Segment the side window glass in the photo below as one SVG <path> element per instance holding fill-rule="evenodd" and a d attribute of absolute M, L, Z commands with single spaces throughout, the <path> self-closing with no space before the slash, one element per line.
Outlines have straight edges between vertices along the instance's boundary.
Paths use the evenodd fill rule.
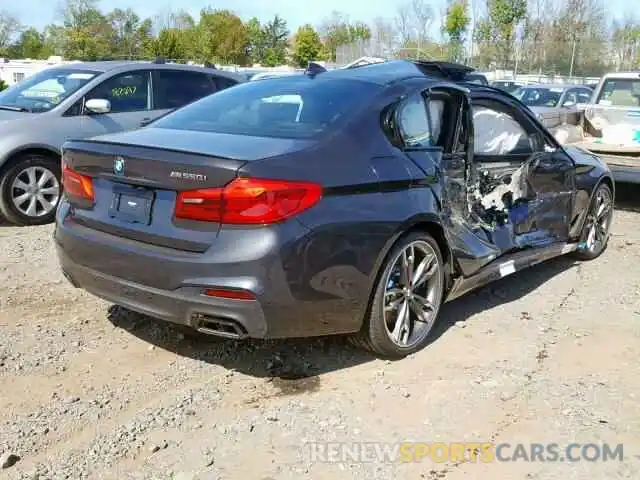
<path fill-rule="evenodd" d="M 432 134 L 426 106 L 422 96 L 419 94 L 414 94 L 401 106 L 398 115 L 398 124 L 403 141 L 405 145 L 413 147 L 428 146 L 432 146 Z"/>
<path fill-rule="evenodd" d="M 169 109 L 178 108 L 215 92 L 215 87 L 211 80 L 207 75 L 197 72 L 169 70 L 158 70 L 154 72 L 154 109 Z"/>
<path fill-rule="evenodd" d="M 429 99 L 427 103 L 428 103 L 429 118 L 431 126 L 431 136 L 434 143 L 440 146 L 440 141 L 444 120 L 444 115 L 445 101 L 440 99 Z"/>
<path fill-rule="evenodd" d="M 501 111 L 483 106 L 473 106 L 474 144 L 474 153 L 480 155 L 501 155 L 533 153 L 534 150 L 532 141 L 524 127 L 514 118 L 510 115 Z"/>
<path fill-rule="evenodd" d="M 572 90 L 568 92 L 567 93 L 564 99 L 562 106 L 568 107 L 569 106 L 573 106 L 577 104 L 577 98 L 576 91 Z"/>
<path fill-rule="evenodd" d="M 148 91 L 149 71 L 135 71 L 118 75 L 106 80 L 86 95 L 85 99 L 103 99 L 108 100 L 111 104 L 111 113 L 142 111 L 147 110 L 149 105 Z"/>
<path fill-rule="evenodd" d="M 592 92 L 585 90 L 580 90 L 578 94 L 578 103 L 582 103 L 582 104 L 586 103 L 590 103 Z"/>

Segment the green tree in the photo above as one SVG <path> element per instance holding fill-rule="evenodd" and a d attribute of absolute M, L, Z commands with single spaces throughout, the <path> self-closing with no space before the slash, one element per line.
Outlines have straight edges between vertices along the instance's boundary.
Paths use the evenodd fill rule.
<path fill-rule="evenodd" d="M 27 30 L 23 31 L 17 41 L 9 47 L 8 52 L 10 58 L 26 58 L 39 59 L 46 58 L 51 55 L 51 51 L 45 43 L 44 35 L 34 28 L 28 28 Z"/>
<path fill-rule="evenodd" d="M 199 42 L 196 52 L 200 60 L 210 61 L 217 63 L 237 64 L 244 65 L 247 61 L 247 50 L 248 40 L 247 31 L 241 19 L 234 13 L 228 10 L 213 10 L 209 8 L 202 10 L 198 30 Z"/>
<path fill-rule="evenodd" d="M 513 44 L 515 32 L 515 27 L 526 17 L 527 11 L 527 0 L 487 0 L 487 8 L 488 16 L 480 21 L 476 27 L 476 39 L 484 43 L 485 48 L 490 48 L 498 57 L 503 67 L 508 67 L 511 59 L 511 55 L 514 49 Z"/>
<path fill-rule="evenodd" d="M 470 21 L 467 2 L 466 0 L 457 0 L 449 5 L 445 19 L 443 29 L 449 39 L 450 47 L 450 55 L 453 61 L 460 61 L 464 52 L 463 45 L 465 33 Z"/>
<path fill-rule="evenodd" d="M 0 10 L 0 52 L 1 52 L 8 47 L 13 36 L 19 32 L 22 28 L 21 24 L 17 17 L 5 10 Z"/>
<path fill-rule="evenodd" d="M 295 64 L 300 67 L 306 67 L 310 61 L 318 60 L 324 48 L 318 33 L 312 25 L 307 24 L 298 28 L 293 38 L 292 47 L 292 57 Z"/>
<path fill-rule="evenodd" d="M 328 52 L 329 60 L 336 61 L 336 54 L 338 47 L 352 43 L 358 40 L 367 40 L 371 38 L 371 31 L 368 25 L 362 22 L 351 23 L 345 15 L 335 10 L 323 23 L 321 28 L 324 44 Z"/>
<path fill-rule="evenodd" d="M 166 28 L 161 30 L 158 36 L 153 43 L 151 52 L 153 56 L 162 56 L 168 59 L 175 60 L 180 60 L 185 59 L 188 55 L 187 51 L 188 47 L 185 41 L 185 36 L 183 32 L 176 28 Z"/>
<path fill-rule="evenodd" d="M 97 7 L 97 0 L 68 0 L 62 11 L 64 22 L 63 56 L 69 59 L 94 60 L 110 56 L 113 42 L 114 31 L 112 25 Z"/>
<path fill-rule="evenodd" d="M 113 35 L 111 39 L 112 44 L 111 49 L 113 54 L 120 57 L 134 58 L 143 54 L 142 36 L 145 32 L 141 27 L 140 17 L 130 8 L 125 10 L 116 8 L 107 15 L 107 20 L 111 25 L 113 31 Z"/>
<path fill-rule="evenodd" d="M 8 84 L 2 80 L 0 78 L 0 91 L 2 91 L 8 88 Z"/>
<path fill-rule="evenodd" d="M 254 17 L 247 22 L 245 26 L 247 34 L 247 55 L 251 64 L 262 64 L 264 60 L 266 47 L 266 38 L 265 31 L 259 20 Z"/>
<path fill-rule="evenodd" d="M 286 21 L 277 15 L 273 19 L 265 24 L 263 28 L 263 36 L 265 44 L 264 63 L 265 66 L 275 66 L 284 64 L 286 61 L 286 54 L 288 43 L 289 32 Z"/>

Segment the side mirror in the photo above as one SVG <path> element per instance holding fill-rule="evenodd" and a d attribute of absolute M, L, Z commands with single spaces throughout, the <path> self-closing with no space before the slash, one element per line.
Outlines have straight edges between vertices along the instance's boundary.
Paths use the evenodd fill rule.
<path fill-rule="evenodd" d="M 89 111 L 90 113 L 101 114 L 109 113 L 111 110 L 111 105 L 109 100 L 103 99 L 90 99 L 85 102 L 85 109 Z"/>

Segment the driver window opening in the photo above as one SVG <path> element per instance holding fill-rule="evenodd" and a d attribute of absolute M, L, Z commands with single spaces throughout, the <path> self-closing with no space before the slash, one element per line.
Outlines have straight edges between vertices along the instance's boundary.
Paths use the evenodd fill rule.
<path fill-rule="evenodd" d="M 473 114 L 474 136 L 474 154 L 479 155 L 490 155 L 494 156 L 530 154 L 534 152 L 534 144 L 533 139 L 517 120 L 505 112 L 485 106 L 476 105 L 472 107 Z"/>

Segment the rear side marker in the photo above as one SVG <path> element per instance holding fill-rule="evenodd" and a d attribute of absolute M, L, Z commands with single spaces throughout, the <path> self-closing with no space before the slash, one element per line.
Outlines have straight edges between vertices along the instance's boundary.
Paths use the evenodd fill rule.
<path fill-rule="evenodd" d="M 255 300 L 255 295 L 251 292 L 246 290 L 234 289 L 210 288 L 204 291 L 205 296 L 238 300 Z"/>

